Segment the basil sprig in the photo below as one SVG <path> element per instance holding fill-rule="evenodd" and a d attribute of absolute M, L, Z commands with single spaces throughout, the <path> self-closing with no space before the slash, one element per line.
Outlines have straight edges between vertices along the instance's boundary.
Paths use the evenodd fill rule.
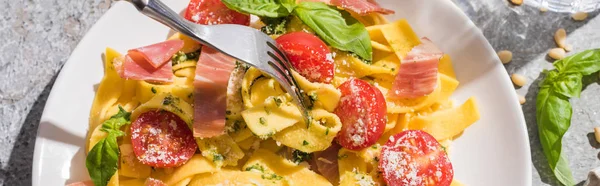
<path fill-rule="evenodd" d="M 105 186 L 117 170 L 118 166 L 119 152 L 117 137 L 124 136 L 124 132 L 119 129 L 123 126 L 130 124 L 130 117 L 131 113 L 126 111 L 121 107 L 119 105 L 119 112 L 103 123 L 100 130 L 108 133 L 107 137 L 97 142 L 88 154 L 86 158 L 86 167 L 95 186 Z"/>
<path fill-rule="evenodd" d="M 370 37 L 364 25 L 354 18 L 347 12 L 325 4 L 321 2 L 302 2 L 296 5 L 294 0 L 258 0 L 254 1 L 240 0 L 222 0 L 229 8 L 243 13 L 252 14 L 262 17 L 272 17 L 270 18 L 283 17 L 292 14 L 298 17 L 302 22 L 315 31 L 318 36 L 331 46 L 343 51 L 349 51 L 368 61 L 372 60 L 372 47 L 370 41 Z"/>
<path fill-rule="evenodd" d="M 538 127 L 539 136 L 543 151 L 553 172 L 556 177 L 562 184 L 570 186 L 575 184 L 568 162 L 564 156 L 561 156 L 562 150 L 562 138 L 570 126 L 572 114 L 572 107 L 568 99 L 575 97 L 579 97 L 582 90 L 582 77 L 600 71 L 600 49 L 593 49 L 584 51 L 555 62 L 553 66 L 557 69 L 546 71 L 546 78 L 542 81 L 536 102 L 536 116 Z"/>
<path fill-rule="evenodd" d="M 223 3 L 229 8 L 233 10 L 244 13 L 256 15 L 262 17 L 273 17 L 271 18 L 280 17 L 284 17 L 290 15 L 295 6 L 295 0 L 255 0 L 251 1 L 245 0 L 222 0 Z"/>

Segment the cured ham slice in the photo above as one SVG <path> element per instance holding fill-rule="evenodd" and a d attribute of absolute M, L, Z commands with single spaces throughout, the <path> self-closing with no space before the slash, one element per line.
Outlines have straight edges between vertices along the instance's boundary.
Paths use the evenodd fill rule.
<path fill-rule="evenodd" d="M 163 65 L 157 68 L 153 67 L 144 60 L 138 61 L 134 61 L 129 55 L 125 55 L 119 70 L 117 70 L 122 78 L 126 79 L 137 80 L 141 80 L 162 83 L 169 83 L 173 82 L 173 75 L 171 62 L 170 60 Z M 119 69 L 119 65 L 115 63 L 115 67 Z"/>
<path fill-rule="evenodd" d="M 225 129 L 226 103 L 226 99 L 228 82 L 231 73 L 235 67 L 235 59 L 227 56 L 209 47 L 203 47 L 197 64 L 194 83 L 195 90 L 194 93 L 194 118 L 193 131 L 194 137 L 207 138 L 214 137 L 223 134 Z"/>
<path fill-rule="evenodd" d="M 399 98 L 414 98 L 427 95 L 434 91 L 437 85 L 438 73 L 438 64 L 443 54 L 428 38 L 422 38 L 422 43 L 414 48 L 402 59 L 398 74 L 397 74 L 391 90 L 388 96 Z"/>
<path fill-rule="evenodd" d="M 339 183 L 339 179 L 338 158 L 338 153 L 341 148 L 341 146 L 335 142 L 333 142 L 332 145 L 325 150 L 315 155 L 313 159 L 315 160 L 318 172 L 323 176 L 329 181 L 332 183 Z"/>
<path fill-rule="evenodd" d="M 176 39 L 174 40 L 168 40 L 163 42 L 150 45 L 134 49 L 128 50 L 128 55 L 135 61 L 140 61 L 144 60 L 148 62 L 152 67 L 157 68 L 163 65 L 170 60 L 172 56 L 180 50 L 184 45 L 184 41 Z"/>
<path fill-rule="evenodd" d="M 361 15 L 367 15 L 367 14 L 375 12 L 383 14 L 392 14 L 395 12 L 392 10 L 386 9 L 379 6 L 375 1 L 376 0 L 304 0 L 302 1 L 322 2 L 331 5 L 337 6 L 354 12 Z"/>

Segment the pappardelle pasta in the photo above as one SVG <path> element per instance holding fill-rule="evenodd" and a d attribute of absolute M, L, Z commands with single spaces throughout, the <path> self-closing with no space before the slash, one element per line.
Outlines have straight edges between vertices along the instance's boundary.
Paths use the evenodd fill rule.
<path fill-rule="evenodd" d="M 235 24 L 250 25 L 272 36 L 288 58 L 295 71 L 291 73 L 310 102 L 309 117 L 305 119 L 291 97 L 275 79 L 257 69 L 236 61 L 179 33 L 173 35 L 163 42 L 130 50 L 123 54 L 107 47 L 105 54 L 104 76 L 99 85 L 90 113 L 86 165 L 93 185 L 173 185 L 177 186 L 220 185 L 461 185 L 455 178 L 448 154 L 451 142 L 480 118 L 474 97 L 457 106 L 450 98 L 459 85 L 454 72 L 450 56 L 442 52 L 427 37 L 419 38 L 405 20 L 389 21 L 380 14 L 394 13 L 371 1 L 361 0 L 362 6 L 351 6 L 354 1 L 326 2 L 283 0 L 256 2 L 232 0 L 192 0 L 184 13 L 187 20 L 200 24 Z M 250 15 L 260 17 L 257 21 L 250 21 Z"/>

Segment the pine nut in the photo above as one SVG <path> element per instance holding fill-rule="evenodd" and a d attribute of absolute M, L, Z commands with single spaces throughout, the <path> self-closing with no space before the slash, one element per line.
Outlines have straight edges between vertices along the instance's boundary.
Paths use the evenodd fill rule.
<path fill-rule="evenodd" d="M 542 12 L 547 12 L 548 10 L 549 9 L 545 7 L 541 7 L 540 10 Z"/>
<path fill-rule="evenodd" d="M 600 127 L 595 127 L 594 129 L 594 133 L 596 141 L 599 143 L 600 143 Z"/>
<path fill-rule="evenodd" d="M 573 14 L 572 13 L 572 18 L 576 21 L 582 21 L 586 19 L 588 15 L 586 12 L 577 12 Z"/>
<path fill-rule="evenodd" d="M 512 74 L 511 77 L 512 82 L 516 85 L 520 87 L 524 86 L 527 82 L 526 78 L 524 76 L 517 74 Z"/>
<path fill-rule="evenodd" d="M 550 50 L 548 54 L 552 59 L 559 60 L 564 58 L 566 54 L 565 50 L 562 48 L 554 48 Z"/>
<path fill-rule="evenodd" d="M 519 102 L 522 106 L 525 102 L 526 104 L 526 98 L 524 96 L 520 95 L 518 95 Z"/>
<path fill-rule="evenodd" d="M 558 47 L 565 48 L 566 44 L 566 30 L 562 28 L 559 28 L 555 33 L 554 38 L 556 43 Z"/>
<path fill-rule="evenodd" d="M 515 5 L 521 5 L 523 2 L 523 0 L 510 0 L 511 3 Z"/>
<path fill-rule="evenodd" d="M 503 51 L 499 51 L 497 54 L 503 64 L 506 64 L 512 61 L 512 59 L 513 55 L 511 51 L 505 50 L 501 50 Z"/>

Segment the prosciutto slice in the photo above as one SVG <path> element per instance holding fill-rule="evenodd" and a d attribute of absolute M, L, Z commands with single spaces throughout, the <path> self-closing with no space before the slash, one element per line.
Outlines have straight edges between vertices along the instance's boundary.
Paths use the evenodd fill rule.
<path fill-rule="evenodd" d="M 367 15 L 367 14 L 375 12 L 383 14 L 392 14 L 395 12 L 392 10 L 386 9 L 379 6 L 375 1 L 376 0 L 304 0 L 302 1 L 322 2 L 331 5 L 337 6 L 354 12 L 360 15 Z"/>
<path fill-rule="evenodd" d="M 223 134 L 225 129 L 226 102 L 228 82 L 231 73 L 235 67 L 235 59 L 227 56 L 209 47 L 203 47 L 198 61 L 195 74 L 194 85 L 195 89 L 194 94 L 194 118 L 193 131 L 194 137 L 207 138 L 214 137 Z"/>
<path fill-rule="evenodd" d="M 136 61 L 140 61 L 144 60 L 148 62 L 152 67 L 157 68 L 163 65 L 170 60 L 172 56 L 180 50 L 184 46 L 184 41 L 176 39 L 177 40 L 168 40 L 163 42 L 150 45 L 134 49 L 129 50 L 128 53 L 129 56 Z"/>
<path fill-rule="evenodd" d="M 337 142 L 333 142 L 332 145 L 325 150 L 321 152 L 314 156 L 313 160 L 315 161 L 317 168 L 318 172 L 322 175 L 329 181 L 332 183 L 339 183 L 339 179 L 338 158 L 338 153 L 341 148 L 341 147 Z"/>
<path fill-rule="evenodd" d="M 122 78 L 126 79 L 137 80 L 141 80 L 162 83 L 169 83 L 173 82 L 173 75 L 171 61 L 170 61 L 161 66 L 157 68 L 152 67 L 147 61 L 143 60 L 136 61 L 132 59 L 129 55 L 125 55 L 123 61 L 121 65 L 120 69 L 117 70 Z M 120 66 L 115 65 L 117 69 Z"/>
<path fill-rule="evenodd" d="M 437 85 L 438 73 L 438 64 L 443 54 L 428 38 L 422 38 L 422 43 L 414 48 L 402 59 L 398 74 L 396 76 L 391 90 L 388 96 L 396 98 L 414 98 L 427 95 L 434 91 Z"/>

